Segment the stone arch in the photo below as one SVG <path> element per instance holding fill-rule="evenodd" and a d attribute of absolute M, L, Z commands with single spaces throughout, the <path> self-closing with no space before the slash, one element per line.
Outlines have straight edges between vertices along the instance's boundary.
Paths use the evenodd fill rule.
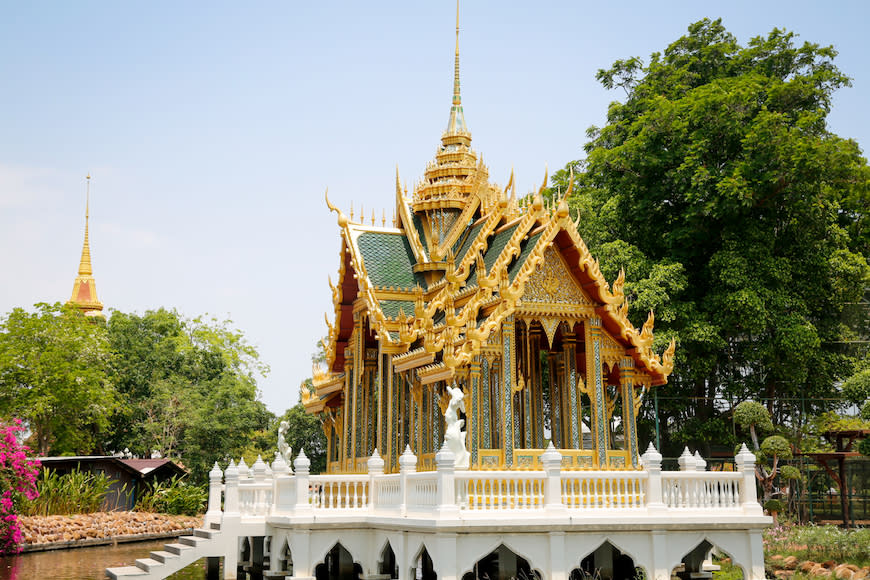
<path fill-rule="evenodd" d="M 498 542 L 493 549 L 474 562 L 471 569 L 462 576 L 462 580 L 474 580 L 478 578 L 488 578 L 492 580 L 509 580 L 513 578 L 520 578 L 532 580 L 541 580 L 543 576 L 542 572 L 534 568 L 528 559 L 513 549 L 504 542 Z"/>
<path fill-rule="evenodd" d="M 411 578 L 416 578 L 419 580 L 437 580 L 437 575 L 434 569 L 434 563 L 424 542 L 422 543 L 411 562 L 412 566 L 409 572 Z M 420 569 L 419 573 L 416 571 Z"/>
<path fill-rule="evenodd" d="M 730 550 L 705 535 L 701 540 L 694 544 L 692 548 L 683 554 L 679 562 L 673 563 L 669 566 L 671 571 L 671 576 L 683 579 L 698 578 L 700 573 L 709 573 L 718 569 L 712 558 L 716 553 L 729 559 L 732 566 L 738 570 L 743 579 L 749 578 L 746 563 L 734 558 Z"/>
<path fill-rule="evenodd" d="M 608 538 L 607 538 L 596 548 L 582 557 L 580 565 L 573 568 L 569 574 L 569 580 L 586 580 L 592 578 L 604 580 L 631 580 L 639 576 L 639 572 L 648 576 L 643 566 L 638 566 L 636 557 L 630 552 L 619 547 Z"/>
<path fill-rule="evenodd" d="M 363 573 L 362 566 L 355 561 L 351 553 L 338 541 L 326 554 L 321 562 L 315 568 L 315 576 L 316 580 L 361 580 Z"/>
<path fill-rule="evenodd" d="M 278 559 L 277 560 L 278 565 L 277 570 L 281 572 L 289 572 L 289 575 L 293 576 L 293 564 L 292 551 L 290 546 L 289 539 L 284 539 L 280 551 L 273 556 Z"/>
<path fill-rule="evenodd" d="M 391 578 L 396 579 L 399 575 L 399 568 L 397 560 L 389 539 L 386 539 L 379 553 L 377 564 L 377 573 L 382 575 L 389 574 Z"/>

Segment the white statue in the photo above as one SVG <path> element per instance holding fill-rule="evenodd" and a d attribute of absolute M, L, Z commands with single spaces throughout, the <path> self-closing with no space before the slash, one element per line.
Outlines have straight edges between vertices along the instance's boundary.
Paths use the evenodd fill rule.
<path fill-rule="evenodd" d="M 447 386 L 447 391 L 450 396 L 450 400 L 444 415 L 446 424 L 445 437 L 445 442 L 448 448 L 455 456 L 455 465 L 456 469 L 468 469 L 470 464 L 470 455 L 466 447 L 466 432 L 462 430 L 465 421 L 459 418 L 458 411 L 466 412 L 464 401 L 464 394 L 461 388 Z"/>
<path fill-rule="evenodd" d="M 289 425 L 287 421 L 281 421 L 278 430 L 278 450 L 287 465 L 292 465 L 292 448 L 286 443 L 285 436 L 289 429 Z"/>

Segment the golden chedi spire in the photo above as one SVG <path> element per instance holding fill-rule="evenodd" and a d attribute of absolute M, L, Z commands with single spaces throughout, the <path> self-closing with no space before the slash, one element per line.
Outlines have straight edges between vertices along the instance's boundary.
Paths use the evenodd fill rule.
<path fill-rule="evenodd" d="M 456 36 L 453 91 L 451 108 L 447 127 L 441 138 L 441 144 L 434 160 L 427 165 L 423 178 L 417 185 L 414 192 L 413 202 L 415 211 L 442 210 L 457 210 L 462 208 L 471 191 L 473 181 L 471 177 L 475 172 L 478 160 L 476 154 L 470 149 L 471 135 L 466 125 L 461 100 L 459 54 L 459 4 L 457 0 Z"/>
<path fill-rule="evenodd" d="M 87 175 L 86 218 L 84 238 L 78 274 L 75 280 L 71 297 L 67 304 L 77 307 L 87 316 L 95 316 L 102 317 L 103 304 L 98 300 L 92 268 L 89 241 L 89 195 L 90 175 Z"/>

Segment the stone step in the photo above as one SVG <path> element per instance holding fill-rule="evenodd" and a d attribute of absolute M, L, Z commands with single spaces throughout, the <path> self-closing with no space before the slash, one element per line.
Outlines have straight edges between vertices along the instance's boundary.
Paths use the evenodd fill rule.
<path fill-rule="evenodd" d="M 218 522 L 213 522 L 210 524 L 210 528 L 213 530 L 220 530 L 221 528 L 221 524 Z"/>
<path fill-rule="evenodd" d="M 165 551 L 152 551 L 150 554 L 150 558 L 156 560 L 160 562 L 165 563 L 170 560 L 178 558 L 179 555 Z"/>
<path fill-rule="evenodd" d="M 192 547 L 195 547 L 201 543 L 207 542 L 208 538 L 197 536 L 183 536 L 178 539 L 178 543 Z"/>
<path fill-rule="evenodd" d="M 146 576 L 149 574 L 142 569 L 136 566 L 125 566 L 121 567 L 106 568 L 106 575 L 112 580 L 118 580 Z"/>
<path fill-rule="evenodd" d="M 180 556 L 183 552 L 194 549 L 191 545 L 178 543 L 170 543 L 164 545 L 165 551 L 166 551 L 172 554 L 178 555 Z"/>
<path fill-rule="evenodd" d="M 135 560 L 135 565 L 139 568 L 147 572 L 152 572 L 156 568 L 162 567 L 164 563 L 155 559 L 147 558 L 143 558 Z"/>
<path fill-rule="evenodd" d="M 215 537 L 220 534 L 220 531 L 215 529 L 208 529 L 198 528 L 193 531 L 195 537 L 208 538 L 210 539 Z"/>

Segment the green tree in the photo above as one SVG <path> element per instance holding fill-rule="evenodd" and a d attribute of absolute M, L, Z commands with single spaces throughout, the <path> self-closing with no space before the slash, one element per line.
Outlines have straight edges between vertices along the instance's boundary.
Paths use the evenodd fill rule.
<path fill-rule="evenodd" d="M 43 455 L 86 453 L 100 450 L 99 443 L 109 427 L 109 419 L 117 404 L 116 393 L 107 370 L 112 359 L 103 320 L 85 317 L 78 309 L 57 303 L 53 304 L 39 303 L 32 312 L 16 307 L 0 321 L 0 417 L 18 417 L 24 420 L 31 431 L 38 452 Z"/>
<path fill-rule="evenodd" d="M 589 129 L 586 161 L 572 164 L 580 177 L 571 205 L 581 216 L 579 229 L 593 252 L 600 256 L 602 271 L 612 280 L 622 266 L 627 273 L 626 294 L 631 302 L 630 315 L 638 326 L 650 308 L 655 308 L 659 351 L 672 336 L 678 340 L 676 370 L 660 394 L 659 417 L 665 425 L 663 447 L 674 453 L 684 444 L 706 445 L 710 424 L 727 433 L 727 405 L 716 405 L 716 398 L 765 400 L 778 425 L 800 416 L 803 402 L 809 412 L 830 408 L 835 383 L 849 375 L 855 361 L 839 349 L 845 330 L 839 319 L 845 303 L 859 300 L 867 280 L 869 169 L 856 142 L 833 135 L 825 125 L 833 93 L 850 81 L 834 64 L 835 49 L 807 43 L 797 46 L 794 34 L 776 29 L 741 46 L 719 21 L 703 20 L 691 25 L 687 34 L 643 64 L 639 58 L 623 60 L 596 75 L 605 88 L 623 88 L 626 100 L 610 104 L 605 127 Z M 641 419 L 641 433 L 650 434 L 651 412 L 648 405 Z M 553 188 L 566 188 L 567 170 L 554 175 Z"/>
<path fill-rule="evenodd" d="M 154 449 L 164 456 L 177 458 L 191 470 L 195 480 L 203 481 L 213 462 L 239 458 L 270 425 L 274 417 L 260 400 L 256 380 L 268 372 L 268 367 L 259 361 L 258 353 L 228 321 L 182 318 L 177 312 L 160 309 L 142 315 L 113 312 L 108 324 L 109 341 L 117 353 L 112 370 L 124 403 L 114 420 L 118 427 L 109 444 L 114 449 L 128 448 L 138 455 L 148 455 Z"/>
<path fill-rule="evenodd" d="M 791 459 L 793 455 L 791 446 L 785 438 L 779 435 L 769 435 L 759 443 L 758 432 L 769 432 L 773 430 L 773 425 L 767 408 L 763 405 L 754 401 L 743 401 L 734 408 L 734 419 L 737 424 L 750 431 L 753 448 L 758 460 L 756 464 L 756 477 L 762 485 L 764 503 L 772 499 L 774 488 L 774 482 L 780 471 L 779 464 L 780 459 Z M 794 471 L 787 471 L 786 475 L 794 475 Z"/>
<path fill-rule="evenodd" d="M 277 424 L 283 421 L 287 421 L 289 426 L 286 438 L 287 442 L 292 448 L 294 459 L 302 448 L 311 462 L 310 468 L 312 473 L 320 473 L 326 470 L 326 460 L 327 442 L 320 421 L 316 416 L 306 413 L 300 401 L 278 418 Z M 277 438 L 277 426 L 275 432 Z"/>

